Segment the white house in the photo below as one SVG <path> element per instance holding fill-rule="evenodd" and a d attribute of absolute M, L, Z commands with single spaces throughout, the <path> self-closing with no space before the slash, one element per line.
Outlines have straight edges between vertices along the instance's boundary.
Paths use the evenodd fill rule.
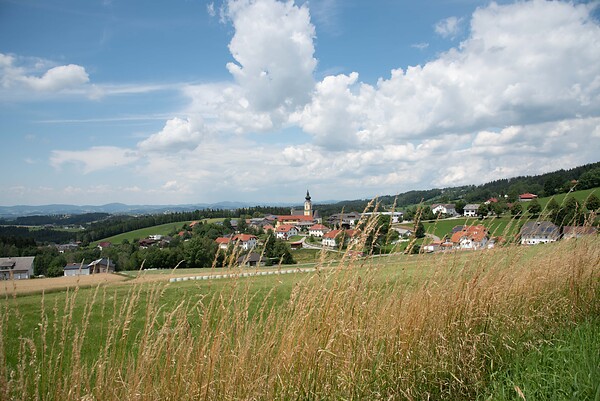
<path fill-rule="evenodd" d="M 560 231 L 559 227 L 548 221 L 534 221 L 525 223 L 521 229 L 520 233 L 522 245 L 534 245 L 544 243 L 554 242 L 558 240 L 560 235 Z"/>
<path fill-rule="evenodd" d="M 431 207 L 432 212 L 435 214 L 441 213 L 447 215 L 453 216 L 457 214 L 456 212 L 455 205 L 453 204 L 433 204 Z"/>
<path fill-rule="evenodd" d="M 232 242 L 244 250 L 249 250 L 254 248 L 257 244 L 257 237 L 253 235 L 247 234 L 237 234 L 232 238 Z"/>
<path fill-rule="evenodd" d="M 28 279 L 33 276 L 33 265 L 35 257 L 4 257 L 0 259 L 0 280 L 9 280 Z"/>
<path fill-rule="evenodd" d="M 341 232 L 345 232 L 345 242 L 349 241 L 350 238 L 355 237 L 358 233 L 358 231 L 350 229 L 351 230 L 333 230 L 323 235 L 322 241 L 322 245 L 326 247 L 330 247 L 334 248 L 341 245 L 337 243 L 336 238 Z"/>
<path fill-rule="evenodd" d="M 479 208 L 480 205 L 478 204 L 468 204 L 464 206 L 464 211 L 463 215 L 466 217 L 475 217 L 477 216 L 477 212 Z"/>
<path fill-rule="evenodd" d="M 288 225 L 284 224 L 283 225 L 279 225 L 276 229 L 275 234 L 276 232 L 276 238 L 281 239 L 287 240 L 291 237 L 297 235 L 298 235 L 298 231 L 296 227 L 292 225 Z"/>
<path fill-rule="evenodd" d="M 329 228 L 321 224 L 315 224 L 309 228 L 309 235 L 315 237 L 323 237 L 323 235 L 331 231 Z"/>

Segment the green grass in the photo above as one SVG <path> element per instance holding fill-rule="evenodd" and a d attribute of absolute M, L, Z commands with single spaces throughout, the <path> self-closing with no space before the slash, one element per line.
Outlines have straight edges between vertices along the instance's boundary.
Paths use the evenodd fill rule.
<path fill-rule="evenodd" d="M 113 244 L 121 244 L 125 240 L 131 242 L 135 239 L 142 239 L 147 237 L 150 235 L 161 235 L 165 236 L 174 231 L 180 231 L 185 224 L 191 223 L 191 221 L 183 221 L 185 222 L 172 223 L 168 223 L 136 230 L 131 231 L 106 238 L 96 241 L 94 244 L 101 242 L 110 242 Z"/>
<path fill-rule="evenodd" d="M 511 400 L 522 400 L 521 393 L 526 400 L 550 401 L 585 400 L 600 400 L 600 318 L 596 316 L 589 320 L 562 328 L 548 339 L 541 338 L 536 341 L 521 344 L 507 365 L 500 370 L 493 373 L 487 396 L 481 399 L 498 401 Z"/>
<path fill-rule="evenodd" d="M 595 194 L 596 196 L 600 196 L 600 188 L 594 188 L 592 189 L 583 190 L 579 191 L 575 191 L 568 194 L 564 193 L 555 195 L 551 197 L 547 197 L 539 198 L 539 202 L 543 209 L 547 204 L 553 197 L 559 205 L 562 204 L 567 197 L 570 196 L 574 197 L 582 205 L 591 194 Z M 523 203 L 525 207 L 528 203 Z"/>
<path fill-rule="evenodd" d="M 483 225 L 488 228 L 489 232 L 493 236 L 511 237 L 518 233 L 521 221 L 526 221 L 526 217 L 516 220 L 512 218 L 513 217 L 508 215 L 500 217 L 501 218 L 489 216 L 482 220 L 475 217 L 470 217 L 451 219 L 442 219 L 434 221 L 428 221 L 423 223 L 427 233 L 435 235 L 441 238 L 445 236 L 451 237 L 453 227 L 459 225 Z"/>
<path fill-rule="evenodd" d="M 598 325 L 592 318 L 600 312 L 599 250 L 597 237 L 536 247 L 511 247 L 488 251 L 422 255 L 396 255 L 322 263 L 316 272 L 219 280 L 125 284 L 48 294 L 8 298 L 0 302 L 0 399 L 74 400 L 89 399 L 280 399 L 482 399 L 515 399 L 515 384 L 531 399 L 550 399 L 561 391 L 580 400 L 597 391 L 597 377 L 589 372 L 597 365 Z M 555 381 L 556 393 L 547 383 L 539 391 L 533 386 Z"/>

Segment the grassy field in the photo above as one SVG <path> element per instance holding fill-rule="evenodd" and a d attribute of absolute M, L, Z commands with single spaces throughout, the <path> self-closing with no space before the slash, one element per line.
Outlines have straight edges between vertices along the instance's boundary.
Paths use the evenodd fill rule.
<path fill-rule="evenodd" d="M 599 236 L 535 247 L 510 247 L 478 252 L 455 252 L 431 255 L 397 255 L 358 259 L 338 254 L 338 261 L 320 260 L 313 262 L 314 272 L 275 276 L 169 283 L 163 270 L 144 273 L 162 280 L 133 279 L 125 282 L 45 294 L 14 296 L 7 294 L 0 305 L 0 399 L 79 400 L 186 400 L 209 399 L 219 400 L 420 399 L 453 400 L 551 400 L 594 399 L 600 391 L 598 361 L 600 354 L 600 240 Z"/>
<path fill-rule="evenodd" d="M 191 221 L 183 221 L 185 222 L 169 223 L 141 229 L 131 231 L 106 238 L 95 242 L 97 243 L 102 242 L 110 242 L 113 244 L 121 244 L 125 240 L 131 242 L 135 239 L 142 239 L 146 238 L 150 235 L 161 235 L 165 236 L 174 231 L 180 231 L 185 224 L 191 223 Z"/>

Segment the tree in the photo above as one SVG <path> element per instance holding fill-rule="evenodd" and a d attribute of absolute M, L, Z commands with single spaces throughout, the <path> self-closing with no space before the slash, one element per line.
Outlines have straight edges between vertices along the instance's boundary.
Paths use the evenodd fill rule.
<path fill-rule="evenodd" d="M 588 211 L 595 211 L 599 209 L 600 209 L 600 198 L 594 194 L 592 193 L 593 194 L 589 195 L 585 202 L 585 206 Z"/>
<path fill-rule="evenodd" d="M 187 266 L 191 268 L 207 267 L 211 266 L 218 248 L 217 244 L 209 238 L 205 237 L 195 237 L 186 243 L 185 250 L 185 258 Z"/>
<path fill-rule="evenodd" d="M 243 215 L 239 217 L 237 221 L 237 231 L 241 233 L 246 233 L 248 229 L 248 225 L 246 221 L 246 219 L 244 215 Z"/>
<path fill-rule="evenodd" d="M 537 199 L 533 199 L 529 204 L 527 208 L 528 211 L 532 216 L 537 217 L 541 213 L 542 209 L 542 208 Z"/>
<path fill-rule="evenodd" d="M 466 206 L 466 202 L 464 200 L 460 200 L 455 203 L 455 209 L 458 214 L 462 216 L 464 213 L 464 207 Z"/>
<path fill-rule="evenodd" d="M 496 216 L 499 217 L 508 209 L 507 203 L 503 201 L 499 201 L 491 204 L 491 209 Z"/>
<path fill-rule="evenodd" d="M 512 206 L 510 210 L 512 215 L 516 217 L 520 217 L 522 215 L 523 211 L 523 207 L 521 203 L 517 202 L 515 202 Z"/>
<path fill-rule="evenodd" d="M 477 213 L 477 214 L 481 220 L 482 219 L 489 214 L 489 207 L 485 203 L 481 203 L 478 208 Z"/>
<path fill-rule="evenodd" d="M 418 223 L 415 228 L 415 234 L 416 238 L 424 238 L 425 236 L 425 230 L 424 226 L 422 222 L 418 222 Z"/>
<path fill-rule="evenodd" d="M 600 187 L 600 168 L 596 168 L 589 170 L 584 173 L 579 177 L 578 184 L 578 188 L 582 190 L 585 189 Z"/>
<path fill-rule="evenodd" d="M 565 201 L 562 207 L 557 212 L 553 221 L 554 224 L 562 226 L 569 225 L 580 225 L 584 223 L 585 217 L 581 206 L 577 200 L 573 197 L 569 196 Z"/>

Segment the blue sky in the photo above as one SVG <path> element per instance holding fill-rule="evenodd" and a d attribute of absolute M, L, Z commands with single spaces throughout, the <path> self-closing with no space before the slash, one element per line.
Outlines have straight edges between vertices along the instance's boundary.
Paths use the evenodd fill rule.
<path fill-rule="evenodd" d="M 301 201 L 307 187 L 315 200 L 366 198 L 417 189 L 479 183 L 519 175 L 536 174 L 600 160 L 600 35 L 597 2 L 489 1 L 464 0 L 394 1 L 325 0 L 305 1 L 245 0 L 152 2 L 135 0 L 74 1 L 0 0 L 0 81 L 1 205 L 62 203 L 79 204 L 178 204 L 236 200 L 260 203 Z"/>

